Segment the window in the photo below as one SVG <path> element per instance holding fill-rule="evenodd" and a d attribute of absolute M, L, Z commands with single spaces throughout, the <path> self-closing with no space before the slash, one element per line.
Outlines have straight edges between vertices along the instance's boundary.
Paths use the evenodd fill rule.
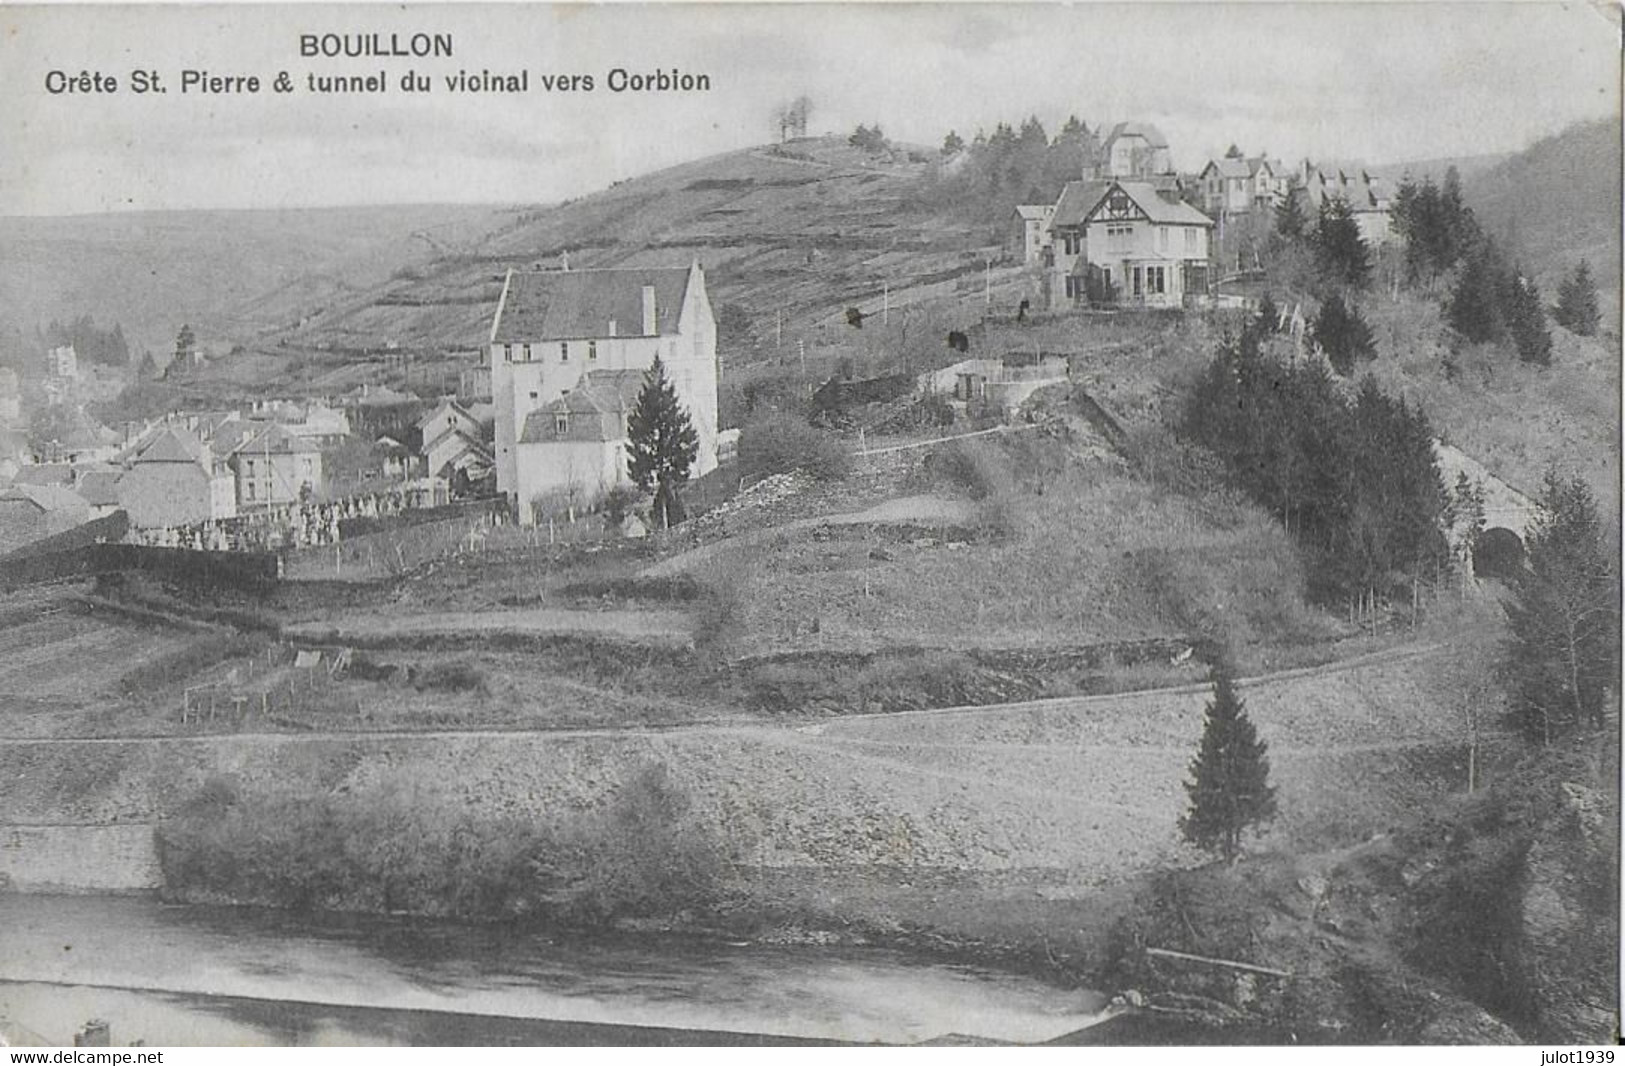
<path fill-rule="evenodd" d="M 1063 241 L 1064 253 L 1068 255 L 1075 255 L 1079 253 L 1081 241 L 1078 234 L 1073 232 L 1069 232 L 1064 235 Z"/>
<path fill-rule="evenodd" d="M 530 400 L 538 400 L 538 392 L 533 391 L 529 393 Z"/>
<path fill-rule="evenodd" d="M 1159 250 L 1166 251 L 1169 243 L 1169 227 L 1165 226 L 1158 226 L 1158 244 Z"/>
<path fill-rule="evenodd" d="M 567 341 L 560 342 L 560 358 L 563 363 L 569 361 L 569 346 Z"/>
<path fill-rule="evenodd" d="M 246 466 L 245 473 L 248 478 L 253 478 L 255 475 L 254 459 L 246 459 L 245 462 Z"/>
<path fill-rule="evenodd" d="M 557 435 L 562 436 L 567 435 L 569 430 L 569 417 L 567 412 L 560 412 L 555 414 L 555 431 Z"/>
<path fill-rule="evenodd" d="M 1068 275 L 1065 279 L 1065 295 L 1069 298 L 1075 298 L 1078 294 L 1078 278 L 1074 276 Z"/>
<path fill-rule="evenodd" d="M 1137 266 L 1132 269 L 1132 294 L 1137 297 L 1143 296 L 1143 268 Z"/>
<path fill-rule="evenodd" d="M 531 362 L 533 358 L 532 347 L 528 342 L 523 345 L 522 361 L 527 362 Z"/>
<path fill-rule="evenodd" d="M 1185 248 L 1186 252 L 1194 252 L 1198 251 L 1198 243 L 1197 239 L 1198 233 L 1197 229 L 1193 227 L 1185 227 Z"/>
<path fill-rule="evenodd" d="M 251 482 L 247 482 L 244 487 L 244 499 L 251 501 L 255 499 L 255 485 Z"/>
<path fill-rule="evenodd" d="M 595 340 L 589 340 L 587 348 L 587 361 L 595 361 L 598 357 L 597 348 L 597 344 Z"/>
<path fill-rule="evenodd" d="M 1165 290 L 1165 268 L 1160 266 L 1146 268 L 1146 282 L 1147 292 L 1151 294 L 1163 294 Z"/>
<path fill-rule="evenodd" d="M 501 361 L 508 362 L 512 362 L 512 346 L 504 344 L 494 346 Z"/>

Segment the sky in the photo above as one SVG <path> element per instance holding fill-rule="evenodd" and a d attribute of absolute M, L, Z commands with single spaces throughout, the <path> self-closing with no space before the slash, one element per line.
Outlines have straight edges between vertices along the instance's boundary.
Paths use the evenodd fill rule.
<path fill-rule="evenodd" d="M 0 216 L 191 208 L 282 208 L 348 204 L 553 202 L 674 163 L 777 139 L 773 109 L 801 94 L 813 100 L 810 132 L 848 132 L 859 123 L 879 124 L 891 138 L 936 147 L 950 128 L 966 136 L 1035 114 L 1052 134 L 1071 113 L 1095 127 L 1133 118 L 1157 124 L 1168 137 L 1176 165 L 1193 171 L 1231 144 L 1291 161 L 1305 157 L 1385 163 L 1517 150 L 1578 120 L 1620 115 L 1620 31 L 1616 6 L 1554 3 L 1230 3 L 386 5 L 0 5 Z M 450 59 L 301 57 L 300 34 L 452 34 Z M 615 68 L 708 74 L 708 93 L 612 93 L 606 75 Z M 527 94 L 451 93 L 442 79 L 461 70 L 530 75 Z M 258 94 L 181 94 L 179 80 L 185 69 L 262 78 Z M 390 86 L 383 94 L 325 95 L 308 92 L 306 76 L 380 73 Z M 100 72 L 118 79 L 117 93 L 49 93 L 50 73 Z M 593 92 L 543 92 L 539 79 L 549 74 L 592 74 Z M 168 92 L 135 94 L 130 71 L 157 70 Z M 428 94 L 400 92 L 399 78 L 410 70 L 436 79 Z M 296 91 L 276 94 L 270 82 L 285 70 Z"/>

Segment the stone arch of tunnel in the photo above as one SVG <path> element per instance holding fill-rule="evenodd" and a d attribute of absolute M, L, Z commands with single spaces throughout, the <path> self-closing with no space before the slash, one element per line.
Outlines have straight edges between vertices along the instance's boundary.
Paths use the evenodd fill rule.
<path fill-rule="evenodd" d="M 1484 530 L 1479 536 L 1473 555 L 1474 576 L 1482 578 L 1491 577 L 1509 581 L 1523 569 L 1525 554 L 1524 541 L 1518 534 L 1504 527 L 1492 527 Z"/>

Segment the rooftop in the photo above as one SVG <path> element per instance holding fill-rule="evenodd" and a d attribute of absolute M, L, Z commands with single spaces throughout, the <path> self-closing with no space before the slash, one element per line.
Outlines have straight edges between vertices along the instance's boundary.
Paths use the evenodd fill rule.
<path fill-rule="evenodd" d="M 620 269 L 531 272 L 509 272 L 490 338 L 493 343 L 581 339 L 643 335 L 643 293 L 646 286 L 653 287 L 657 315 L 655 334 L 676 334 L 691 272 L 688 268 Z"/>

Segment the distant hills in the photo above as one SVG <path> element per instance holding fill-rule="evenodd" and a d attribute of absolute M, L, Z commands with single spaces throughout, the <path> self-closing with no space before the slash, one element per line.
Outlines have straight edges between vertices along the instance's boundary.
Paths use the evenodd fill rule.
<path fill-rule="evenodd" d="M 976 285 L 999 234 L 966 218 L 934 194 L 935 153 L 864 153 L 835 136 L 720 154 L 629 180 L 554 206 L 399 206 L 291 211 L 182 212 L 0 219 L 0 344 L 52 319 L 91 313 L 99 324 L 122 323 L 134 351 L 146 346 L 162 359 L 182 322 L 192 323 L 205 347 L 221 352 L 240 344 L 249 351 L 203 372 L 216 386 L 252 389 L 275 383 L 334 393 L 376 374 L 360 356 L 388 349 L 431 363 L 482 344 L 506 269 L 557 266 L 566 253 L 577 267 L 705 264 L 714 302 L 743 313 L 757 334 L 833 322 L 846 306 L 945 294 Z M 1514 155 L 1426 161 L 1375 168 L 1387 176 L 1438 174 L 1457 165 L 1469 201 L 1489 231 L 1506 240 L 1548 293 L 1582 255 L 1589 258 L 1612 314 L 1618 312 L 1620 147 L 1617 126 L 1598 121 L 1571 128 Z"/>
<path fill-rule="evenodd" d="M 1604 119 L 1572 126 L 1487 169 L 1463 176 L 1464 196 L 1486 231 L 1505 243 L 1551 299 L 1555 299 L 1558 280 L 1583 258 L 1588 260 L 1601 293 L 1605 314 L 1617 323 L 1619 310 L 1621 239 L 1621 132 L 1618 120 Z"/>
<path fill-rule="evenodd" d="M 134 352 L 147 347 L 162 362 L 182 324 L 190 323 L 205 347 L 228 347 L 297 324 L 300 316 L 374 286 L 502 222 L 499 208 L 433 205 L 295 210 L 142 212 L 58 217 L 0 217 L 0 334 L 31 333 L 36 326 L 89 314 L 102 325 L 120 322 Z"/>

